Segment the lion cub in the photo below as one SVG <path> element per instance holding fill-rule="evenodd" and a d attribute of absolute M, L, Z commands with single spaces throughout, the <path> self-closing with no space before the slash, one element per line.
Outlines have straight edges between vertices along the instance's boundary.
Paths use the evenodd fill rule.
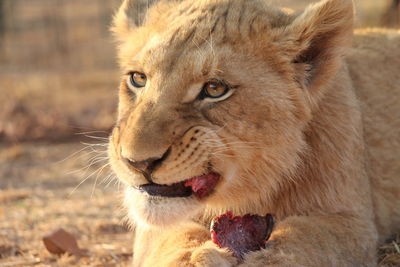
<path fill-rule="evenodd" d="M 126 185 L 125 201 L 135 228 L 133 266 L 376 266 L 376 245 L 400 229 L 400 36 L 399 32 L 386 30 L 360 30 L 353 34 L 353 5 L 351 0 L 326 0 L 310 6 L 300 14 L 288 14 L 268 4 L 268 0 L 215 0 L 153 1 L 125 0 L 115 17 L 113 30 L 119 43 L 119 60 L 123 75 L 120 86 L 118 120 L 110 138 L 109 155 L 114 171 Z M 273 213 L 277 224 L 264 248 L 246 253 L 240 261 L 229 249 L 220 248 L 211 241 L 209 227 L 212 218 L 227 211 L 237 216 Z"/>

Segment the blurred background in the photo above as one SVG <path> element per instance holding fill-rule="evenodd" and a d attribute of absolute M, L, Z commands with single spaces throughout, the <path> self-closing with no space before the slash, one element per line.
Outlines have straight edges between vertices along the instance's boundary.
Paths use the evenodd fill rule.
<path fill-rule="evenodd" d="M 115 51 L 109 29 L 113 12 L 120 5 L 121 0 L 0 0 L 0 266 L 124 266 L 131 259 L 131 237 L 124 219 L 124 211 L 121 207 L 119 184 L 108 168 L 106 156 L 106 138 L 115 118 L 119 73 L 115 58 Z M 400 0 L 355 0 L 358 14 L 357 27 L 400 27 Z M 53 255 L 43 247 L 42 237 L 61 226 L 76 238 L 80 247 L 87 250 L 84 256 Z M 395 245 L 389 244 L 381 248 L 381 266 L 390 266 L 397 252 Z M 300 10 L 313 1 L 307 0 L 269 0 L 280 6 Z"/>

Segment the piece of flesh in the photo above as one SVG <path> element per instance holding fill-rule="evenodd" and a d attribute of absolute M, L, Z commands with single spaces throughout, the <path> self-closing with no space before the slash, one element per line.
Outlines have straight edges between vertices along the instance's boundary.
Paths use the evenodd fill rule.
<path fill-rule="evenodd" d="M 222 248 L 227 248 L 238 258 L 242 259 L 245 254 L 251 251 L 256 251 L 266 247 L 265 245 L 269 238 L 273 228 L 274 220 L 271 214 L 264 216 L 253 215 L 247 214 L 243 216 L 233 216 L 232 212 L 226 212 L 225 214 L 215 217 L 211 226 L 211 237 L 213 242 Z"/>

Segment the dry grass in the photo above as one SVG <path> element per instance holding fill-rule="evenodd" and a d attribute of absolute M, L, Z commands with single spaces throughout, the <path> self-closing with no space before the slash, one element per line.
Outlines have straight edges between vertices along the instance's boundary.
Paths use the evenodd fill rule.
<path fill-rule="evenodd" d="M 5 146 L 0 147 L 0 189 L 0 266 L 124 266 L 130 261 L 132 251 L 131 236 L 124 222 L 124 212 L 121 206 L 120 197 L 121 193 L 114 181 L 107 187 L 108 181 L 101 182 L 107 177 L 107 170 L 97 177 L 97 171 L 105 163 L 101 160 L 85 170 L 91 156 L 86 153 L 75 155 L 64 161 L 58 162 L 75 152 L 80 150 L 83 146 L 77 143 L 66 143 L 64 144 L 44 144 Z M 88 250 L 87 256 L 79 258 L 66 255 L 60 257 L 53 255 L 46 251 L 41 240 L 44 235 L 59 227 L 66 229 L 77 237 L 79 246 Z M 94 172 L 94 175 L 76 189 L 77 185 L 86 177 Z"/>
<path fill-rule="evenodd" d="M 77 72 L 57 73 L 43 73 L 3 75 L 0 80 L 0 88 L 9 88 L 14 90 L 4 90 L 0 96 L 0 141 L 11 141 L 60 140 L 73 137 L 76 133 L 95 130 L 106 131 L 114 124 L 115 116 L 118 82 L 119 75 L 117 71 L 98 71 L 88 72 L 82 73 Z"/>
<path fill-rule="evenodd" d="M 390 240 L 385 244 L 380 247 L 378 252 L 379 254 L 379 266 L 384 267 L 391 267 L 400 266 L 400 233 L 396 235 L 396 237 L 392 239 L 394 240 Z"/>
<path fill-rule="evenodd" d="M 119 78 L 112 39 L 108 29 L 114 9 L 119 5 L 120 0 L 92 0 L 85 3 L 79 0 L 1 0 L 0 6 L 0 64 L 0 141 L 11 141 L 62 140 L 73 137 L 78 132 L 93 130 L 107 130 L 113 125 L 117 90 Z"/>

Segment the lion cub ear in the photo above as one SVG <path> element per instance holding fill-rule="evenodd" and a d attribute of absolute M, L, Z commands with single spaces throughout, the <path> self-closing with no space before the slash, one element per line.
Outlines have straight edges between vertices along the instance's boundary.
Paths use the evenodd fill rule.
<path fill-rule="evenodd" d="M 316 94 L 322 94 L 321 89 L 334 77 L 341 65 L 342 59 L 345 54 L 346 49 L 350 46 L 353 32 L 353 5 L 352 0 L 326 0 L 310 6 L 302 13 L 296 17 L 284 30 L 284 35 L 287 42 L 285 46 L 288 52 L 296 66 L 298 79 L 303 86 L 308 90 L 311 95 Z"/>
<path fill-rule="evenodd" d="M 114 34 L 115 34 L 117 38 L 123 39 L 125 35 L 135 28 L 143 24 L 146 18 L 147 13 L 150 7 L 160 0 L 124 0 L 122 4 L 114 16 L 113 21 L 113 25 L 111 29 Z"/>

